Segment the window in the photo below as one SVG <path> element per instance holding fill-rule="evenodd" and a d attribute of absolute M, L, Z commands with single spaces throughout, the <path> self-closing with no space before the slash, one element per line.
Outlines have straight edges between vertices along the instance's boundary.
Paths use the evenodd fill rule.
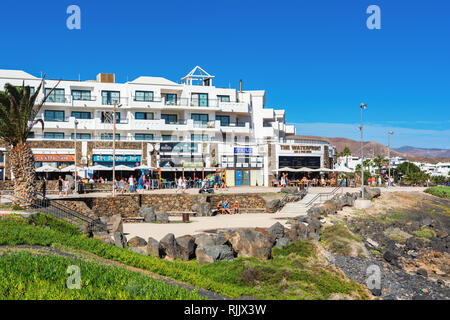
<path fill-rule="evenodd" d="M 171 141 L 172 140 L 172 136 L 170 135 L 162 135 L 162 140 L 165 141 Z"/>
<path fill-rule="evenodd" d="M 207 141 L 209 140 L 209 136 L 206 134 L 191 134 L 191 141 Z"/>
<path fill-rule="evenodd" d="M 91 101 L 91 91 L 89 90 L 72 90 L 72 96 L 73 100 L 80 100 L 87 101 Z"/>
<path fill-rule="evenodd" d="M 64 139 L 64 133 L 60 132 L 45 132 L 44 134 L 44 138 L 47 139 Z"/>
<path fill-rule="evenodd" d="M 52 93 L 48 96 L 47 101 L 48 102 L 61 102 L 59 103 L 65 102 L 65 94 L 64 89 L 54 89 Z M 45 95 L 47 95 L 51 90 L 51 88 L 45 88 Z"/>
<path fill-rule="evenodd" d="M 135 94 L 135 101 L 144 101 L 148 102 L 153 101 L 153 96 L 154 98 L 153 91 L 136 91 Z"/>
<path fill-rule="evenodd" d="M 146 134 L 136 133 L 135 136 L 135 140 L 147 140 L 145 141 L 153 140 L 153 134 Z"/>
<path fill-rule="evenodd" d="M 113 123 L 113 112 L 107 112 L 103 111 L 101 114 L 101 123 Z M 120 112 L 116 112 L 116 123 L 120 123 Z"/>
<path fill-rule="evenodd" d="M 165 124 L 176 124 L 177 122 L 177 115 L 169 114 L 161 114 L 161 119 L 163 119 L 165 120 Z"/>
<path fill-rule="evenodd" d="M 80 140 L 90 140 L 91 138 L 91 134 L 89 133 L 77 133 L 76 138 Z M 74 137 L 74 133 L 71 134 L 71 138 L 73 141 Z"/>
<path fill-rule="evenodd" d="M 154 114 L 151 112 L 136 112 L 135 115 L 135 119 L 138 120 L 153 120 L 154 118 Z"/>
<path fill-rule="evenodd" d="M 208 94 L 206 93 L 192 93 L 192 105 L 195 106 L 208 106 Z"/>
<path fill-rule="evenodd" d="M 102 104 L 105 105 L 111 105 L 115 103 L 113 102 L 119 103 L 120 101 L 120 92 L 118 91 L 102 91 Z"/>
<path fill-rule="evenodd" d="M 230 117 L 228 116 L 220 115 L 216 115 L 216 120 L 219 120 L 220 121 L 220 125 L 223 126 L 229 126 L 230 122 Z"/>
<path fill-rule="evenodd" d="M 113 140 L 113 134 L 111 133 L 101 133 L 101 140 Z M 116 136 L 115 140 L 120 140 L 120 134 L 116 134 Z"/>
<path fill-rule="evenodd" d="M 217 97 L 220 102 L 230 102 L 230 96 L 226 95 L 218 95 Z"/>
<path fill-rule="evenodd" d="M 65 118 L 65 116 L 64 111 L 46 110 L 45 109 L 44 116 L 44 120 L 47 121 L 56 121 L 63 122 Z"/>
<path fill-rule="evenodd" d="M 166 100 L 165 104 L 168 105 L 177 105 L 177 95 L 175 94 L 166 94 Z"/>
<path fill-rule="evenodd" d="M 71 116 L 76 118 L 77 119 L 91 119 L 91 112 L 72 111 Z"/>
<path fill-rule="evenodd" d="M 192 114 L 191 117 L 194 121 L 194 125 L 196 126 L 205 127 L 207 124 L 209 119 L 208 114 Z"/>
<path fill-rule="evenodd" d="M 28 138 L 32 139 L 35 138 L 35 133 L 33 132 L 29 132 L 28 137 Z"/>

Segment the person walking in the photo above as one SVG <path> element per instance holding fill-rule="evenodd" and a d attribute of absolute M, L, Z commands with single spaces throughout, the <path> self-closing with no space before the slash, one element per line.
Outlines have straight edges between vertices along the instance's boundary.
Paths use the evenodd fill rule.
<path fill-rule="evenodd" d="M 68 178 L 66 176 L 64 183 L 64 192 L 67 197 L 68 195 L 68 193 L 70 185 Z"/>
<path fill-rule="evenodd" d="M 59 176 L 58 180 L 58 184 L 59 196 L 62 196 L 63 192 L 63 180 L 61 176 Z"/>
<path fill-rule="evenodd" d="M 134 192 L 135 190 L 135 183 L 133 175 L 131 175 L 128 181 L 129 185 L 129 192 Z"/>
<path fill-rule="evenodd" d="M 123 178 L 120 180 L 119 186 L 121 194 L 125 193 L 124 192 L 125 186 L 125 182 Z"/>

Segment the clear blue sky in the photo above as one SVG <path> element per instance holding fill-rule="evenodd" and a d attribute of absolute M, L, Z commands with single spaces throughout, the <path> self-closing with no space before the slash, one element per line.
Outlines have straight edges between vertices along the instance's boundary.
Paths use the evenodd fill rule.
<path fill-rule="evenodd" d="M 364 116 L 368 128 L 366 138 L 385 143 L 387 130 L 393 129 L 396 133 L 392 139 L 392 146 L 411 145 L 421 147 L 450 148 L 450 0 L 340 0 L 303 0 L 283 1 L 244 0 L 140 1 L 72 0 L 44 1 L 10 1 L 3 3 L 0 13 L 0 27 L 2 34 L 0 57 L 0 68 L 24 70 L 38 76 L 45 71 L 49 78 L 78 79 L 79 73 L 82 80 L 93 79 L 98 72 L 113 72 L 120 82 L 142 75 L 162 76 L 177 81 L 197 64 L 216 77 L 216 86 L 238 87 L 239 78 L 244 80 L 244 89 L 266 89 L 268 106 L 287 109 L 287 122 L 298 123 L 298 133 L 346 137 L 358 140 L 359 104 L 364 101 L 369 107 Z M 67 30 L 66 25 L 66 7 L 76 3 L 81 9 L 81 30 Z M 369 30 L 366 26 L 366 8 L 374 3 L 381 8 L 381 30 Z"/>

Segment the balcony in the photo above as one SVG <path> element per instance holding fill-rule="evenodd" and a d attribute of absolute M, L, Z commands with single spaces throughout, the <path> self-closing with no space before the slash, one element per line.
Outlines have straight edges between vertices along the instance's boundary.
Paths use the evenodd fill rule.
<path fill-rule="evenodd" d="M 220 126 L 220 130 L 223 132 L 228 133 L 250 133 L 250 123 L 248 122 L 237 122 L 235 123 L 229 123 L 229 125 L 227 126 Z"/>
<path fill-rule="evenodd" d="M 241 102 L 225 102 L 219 101 L 219 105 L 218 105 L 221 112 L 246 113 L 247 115 L 249 112 L 249 106 L 247 103 Z"/>

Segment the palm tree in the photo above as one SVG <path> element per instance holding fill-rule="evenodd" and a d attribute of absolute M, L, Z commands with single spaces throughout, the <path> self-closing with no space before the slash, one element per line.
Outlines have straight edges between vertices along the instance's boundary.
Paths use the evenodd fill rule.
<path fill-rule="evenodd" d="M 339 153 L 339 157 L 346 157 L 351 155 L 351 152 L 348 146 L 345 146 L 344 150 L 343 151 Z M 348 167 L 348 158 L 346 158 L 346 167 Z"/>
<path fill-rule="evenodd" d="M 378 167 L 379 173 L 381 173 L 381 170 L 384 165 L 385 165 L 386 161 L 386 160 L 383 156 L 379 155 L 373 160 L 373 161 L 376 166 Z"/>
<path fill-rule="evenodd" d="M 31 93 L 30 86 L 25 86 L 23 82 L 22 87 L 17 87 L 9 83 L 5 84 L 4 91 L 0 91 L 0 138 L 11 146 L 10 157 L 11 167 L 14 178 L 14 195 L 22 199 L 30 200 L 34 197 L 31 193 L 36 191 L 35 168 L 34 155 L 27 141 L 27 139 L 32 129 L 37 123 L 41 123 L 43 131 L 44 127 L 44 123 L 42 119 L 35 120 L 35 118 L 48 97 L 53 91 L 59 83 L 46 94 L 40 103 L 36 103 L 36 100 L 44 81 L 44 77 L 33 95 Z M 27 205 L 23 201 L 17 200 L 17 205 Z"/>

